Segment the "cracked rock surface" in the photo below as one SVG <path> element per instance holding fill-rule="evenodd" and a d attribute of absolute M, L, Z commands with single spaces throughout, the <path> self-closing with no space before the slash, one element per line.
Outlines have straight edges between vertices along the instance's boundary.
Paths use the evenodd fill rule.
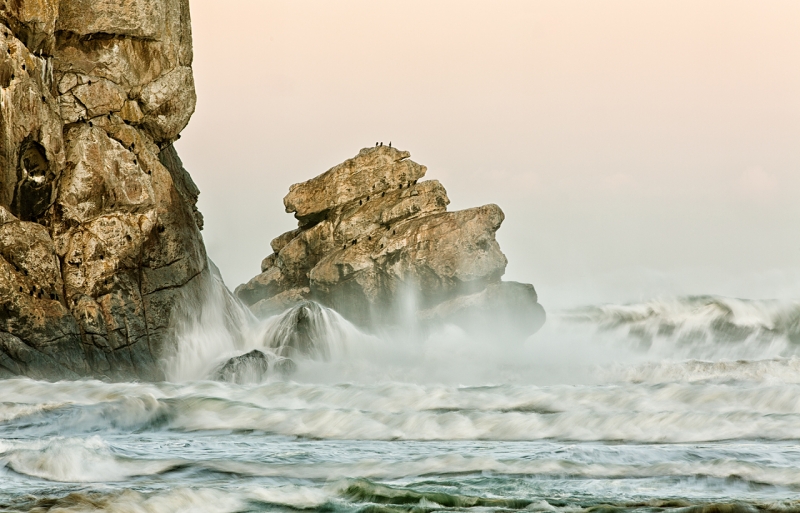
<path fill-rule="evenodd" d="M 158 361 L 170 344 L 169 316 L 181 297 L 191 294 L 210 273 L 201 234 L 202 218 L 196 207 L 198 191 L 172 145 L 194 111 L 196 99 L 192 73 L 192 44 L 188 0 L 48 0 L 24 1 L 0 0 L 0 376 L 24 375 L 44 380 L 89 376 L 112 380 L 164 379 Z"/>
<path fill-rule="evenodd" d="M 236 295 L 258 315 L 268 316 L 310 299 L 331 307 L 355 323 L 367 327 L 383 323 L 395 323 L 408 313 L 409 299 L 418 319 L 485 327 L 513 319 L 520 335 L 526 336 L 538 330 L 546 317 L 532 285 L 500 281 L 508 261 L 494 238 L 504 219 L 502 209 L 492 204 L 460 211 L 446 211 L 449 200 L 443 186 L 437 180 L 421 181 L 427 169 L 411 160 L 408 152 L 384 146 L 362 149 L 355 157 L 306 182 L 293 185 L 284 200 L 286 211 L 298 218 L 299 228 L 278 236 L 270 243 L 274 252 L 263 260 L 260 274 L 236 289 Z"/>

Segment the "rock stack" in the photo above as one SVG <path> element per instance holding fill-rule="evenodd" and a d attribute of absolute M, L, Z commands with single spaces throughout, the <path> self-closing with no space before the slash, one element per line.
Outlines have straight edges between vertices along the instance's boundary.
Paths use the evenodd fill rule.
<path fill-rule="evenodd" d="M 459 211 L 447 212 L 449 200 L 443 186 L 437 180 L 421 181 L 427 169 L 411 160 L 409 152 L 385 146 L 362 149 L 358 155 L 312 179 L 292 186 L 284 200 L 286 211 L 295 214 L 299 227 L 271 241 L 273 253 L 262 261 L 262 273 L 236 289 L 236 295 L 258 315 L 267 317 L 306 300 L 314 300 L 334 309 L 356 324 L 367 327 L 401 322 L 409 313 L 423 322 L 440 320 L 478 328 L 490 328 L 497 325 L 513 326 L 517 334 L 525 335 L 535 332 L 544 322 L 545 316 L 532 285 L 500 281 L 508 262 L 495 239 L 495 234 L 504 219 L 503 211 L 495 204 Z"/>
<path fill-rule="evenodd" d="M 194 111 L 195 95 L 192 72 L 192 44 L 188 0 L 56 0 L 18 1 L 0 0 L 0 376 L 21 375 L 52 379 L 91 375 L 111 379 L 162 379 L 158 361 L 169 341 L 168 324 L 177 300 L 210 274 L 201 234 L 202 218 L 196 208 L 198 191 L 172 145 Z"/>

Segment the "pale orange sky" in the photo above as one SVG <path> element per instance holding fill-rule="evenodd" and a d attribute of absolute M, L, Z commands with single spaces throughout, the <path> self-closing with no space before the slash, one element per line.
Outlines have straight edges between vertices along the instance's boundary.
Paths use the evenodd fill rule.
<path fill-rule="evenodd" d="M 800 296 L 800 203 L 796 200 L 800 187 L 800 1 L 645 1 L 347 1 L 192 0 L 198 108 L 177 148 L 200 189 L 208 250 L 232 288 L 255 275 L 273 237 L 296 226 L 281 204 L 290 184 L 313 177 L 377 141 L 392 142 L 430 169 L 427 176 L 444 182 L 455 209 L 497 202 L 508 216 L 497 237 L 510 262 L 506 277 L 535 284 L 544 304 L 631 299 L 658 294 L 715 293 L 755 297 Z"/>

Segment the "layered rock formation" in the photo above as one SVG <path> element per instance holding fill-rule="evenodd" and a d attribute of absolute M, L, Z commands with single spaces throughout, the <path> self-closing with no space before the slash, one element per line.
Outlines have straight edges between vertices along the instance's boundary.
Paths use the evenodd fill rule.
<path fill-rule="evenodd" d="M 23 374 L 38 378 L 93 376 L 115 379 L 161 379 L 157 361 L 169 343 L 168 327 L 176 299 L 208 276 L 207 259 L 201 236 L 202 218 L 196 208 L 198 191 L 172 146 L 194 111 L 195 97 L 191 66 L 192 47 L 188 0 L 49 0 L 27 1 L 0 0 L 0 376 Z"/>
<path fill-rule="evenodd" d="M 299 223 L 298 228 L 277 237 L 270 243 L 274 252 L 262 261 L 262 273 L 236 289 L 236 295 L 258 315 L 267 316 L 309 299 L 325 304 L 361 326 L 397 322 L 409 313 L 422 320 L 441 320 L 471 326 L 486 326 L 513 317 L 522 334 L 531 334 L 544 323 L 544 314 L 532 286 L 500 281 L 508 262 L 494 238 L 505 217 L 499 206 L 490 205 L 448 213 L 449 198 L 439 181 L 421 181 L 427 168 L 412 161 L 408 152 L 384 146 L 362 149 L 358 155 L 306 182 L 293 185 L 284 200 L 286 211 L 294 214 Z"/>

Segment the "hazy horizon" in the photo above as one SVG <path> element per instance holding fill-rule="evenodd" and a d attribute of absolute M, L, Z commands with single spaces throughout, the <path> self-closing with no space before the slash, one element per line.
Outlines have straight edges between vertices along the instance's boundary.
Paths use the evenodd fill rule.
<path fill-rule="evenodd" d="M 281 204 L 290 185 L 317 175 L 380 140 L 411 152 L 412 159 L 429 167 L 426 179 L 439 179 L 448 191 L 452 210 L 496 202 L 507 214 L 497 238 L 510 263 L 504 279 L 534 283 L 544 306 L 597 301 L 620 301 L 662 295 L 711 293 L 744 297 L 800 297 L 800 242 L 793 238 L 800 207 L 793 194 L 800 186 L 800 3 L 724 1 L 646 3 L 634 1 L 440 2 L 405 1 L 401 3 L 233 0 L 222 7 L 207 0 L 192 0 L 197 111 L 176 147 L 199 187 L 208 251 L 232 288 L 256 275 L 271 239 L 297 225 Z"/>

